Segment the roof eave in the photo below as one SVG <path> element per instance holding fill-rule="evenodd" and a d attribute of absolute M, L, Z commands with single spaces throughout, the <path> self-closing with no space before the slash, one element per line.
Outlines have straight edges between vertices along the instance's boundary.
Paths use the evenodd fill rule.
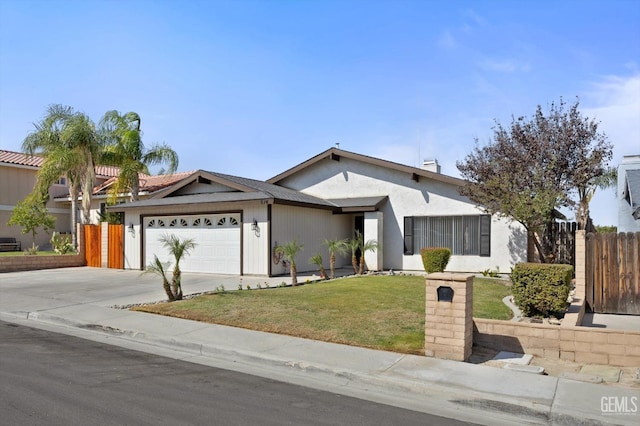
<path fill-rule="evenodd" d="M 302 170 L 322 160 L 327 159 L 338 161 L 342 157 L 360 161 L 380 167 L 396 170 L 410 175 L 413 180 L 419 181 L 420 177 L 424 177 L 438 181 L 458 186 L 464 185 L 465 181 L 461 179 L 422 169 L 364 155 L 342 150 L 335 148 L 331 148 L 282 173 L 267 180 L 266 183 L 276 184 Z"/>

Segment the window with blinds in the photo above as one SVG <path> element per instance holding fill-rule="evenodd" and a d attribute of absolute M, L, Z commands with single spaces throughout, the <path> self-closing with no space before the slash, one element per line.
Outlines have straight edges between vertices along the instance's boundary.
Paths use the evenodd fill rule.
<path fill-rule="evenodd" d="M 423 247 L 445 247 L 451 249 L 453 255 L 465 255 L 490 256 L 490 239 L 491 215 L 476 215 L 474 216 L 413 216 L 404 218 L 404 226 L 405 254 L 411 254 L 418 253 Z"/>

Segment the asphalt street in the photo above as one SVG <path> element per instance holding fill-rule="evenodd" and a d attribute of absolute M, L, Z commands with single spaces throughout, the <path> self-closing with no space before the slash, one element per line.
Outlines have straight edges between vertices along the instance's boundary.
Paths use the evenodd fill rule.
<path fill-rule="evenodd" d="M 89 424 L 112 425 L 132 424 L 139 425 L 255 425 L 462 425 L 467 423 L 277 381 L 266 378 L 195 364 L 11 323 L 0 322 L 0 423 L 10 425 L 85 425 Z"/>

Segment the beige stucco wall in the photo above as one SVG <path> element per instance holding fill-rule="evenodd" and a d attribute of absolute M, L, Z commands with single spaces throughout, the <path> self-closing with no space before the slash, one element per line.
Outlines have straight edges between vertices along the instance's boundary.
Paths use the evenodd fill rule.
<path fill-rule="evenodd" d="M 34 188 L 36 181 L 37 168 L 12 165 L 0 164 L 0 237 L 14 237 L 21 242 L 23 250 L 32 245 L 32 235 L 21 234 L 21 226 L 8 226 L 7 223 L 12 215 L 15 205 L 26 197 Z M 49 211 L 56 219 L 55 231 L 62 232 L 70 232 L 71 227 L 69 210 L 58 205 L 50 200 L 47 204 Z M 42 249 L 48 248 L 51 235 L 40 230 L 36 236 L 36 244 Z M 50 192 L 51 198 L 69 191 L 65 185 L 51 185 Z"/>

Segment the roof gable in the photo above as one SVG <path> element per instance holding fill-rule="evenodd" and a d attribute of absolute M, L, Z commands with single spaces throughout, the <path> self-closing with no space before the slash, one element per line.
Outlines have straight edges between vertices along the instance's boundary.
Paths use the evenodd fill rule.
<path fill-rule="evenodd" d="M 131 208 L 185 204 L 232 202 L 263 200 L 273 203 L 306 206 L 334 210 L 339 208 L 332 202 L 293 190 L 265 182 L 252 179 L 201 170 L 198 170 L 187 177 L 144 200 L 109 207 L 113 211 L 120 211 Z M 221 185 L 228 189 L 221 190 L 214 187 L 212 191 L 206 191 L 204 186 L 200 186 L 200 191 L 192 191 L 187 187 L 193 185 L 207 185 L 214 184 Z"/>
<path fill-rule="evenodd" d="M 154 195 L 153 198 L 164 198 L 178 196 L 206 193 L 225 192 L 254 192 L 256 189 L 244 184 L 233 179 L 229 179 L 230 176 L 209 172 L 203 170 L 199 170 L 191 173 L 188 177 L 184 178 Z"/>
<path fill-rule="evenodd" d="M 313 165 L 327 159 L 339 162 L 342 157 L 372 165 L 377 167 L 381 167 L 409 174 L 413 180 L 419 181 L 422 177 L 458 186 L 464 185 L 465 181 L 461 179 L 426 170 L 372 157 L 343 150 L 336 148 L 331 148 L 293 167 L 286 171 L 267 180 L 268 183 L 277 184 L 289 177 L 304 171 Z"/>

